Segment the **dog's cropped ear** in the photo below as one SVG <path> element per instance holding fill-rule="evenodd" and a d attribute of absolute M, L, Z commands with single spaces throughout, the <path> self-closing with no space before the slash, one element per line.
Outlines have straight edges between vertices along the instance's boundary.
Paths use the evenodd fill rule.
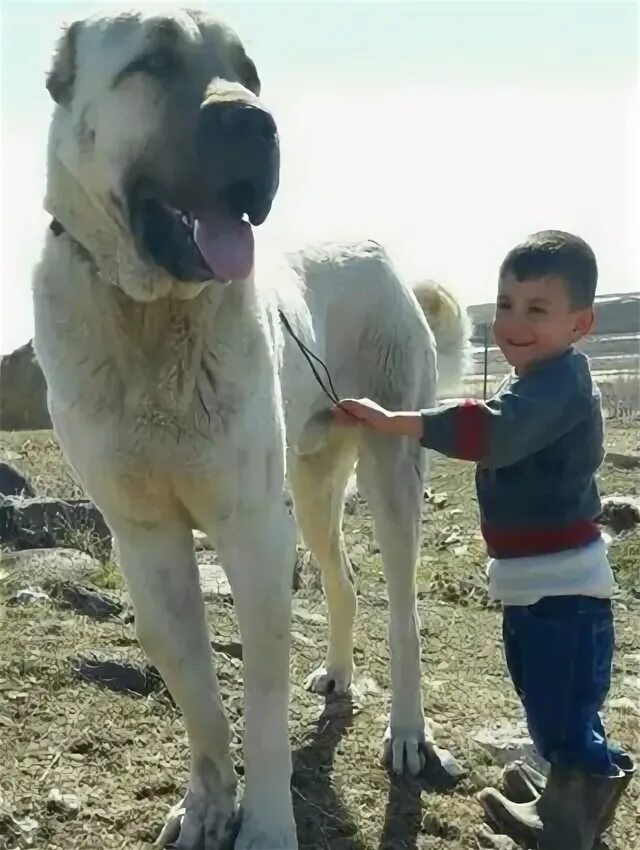
<path fill-rule="evenodd" d="M 58 43 L 54 54 L 52 67 L 47 76 L 46 87 L 53 100 L 58 104 L 68 104 L 72 98 L 76 67 L 76 46 L 78 34 L 82 23 L 77 20 L 65 29 Z"/>
<path fill-rule="evenodd" d="M 240 82 L 257 96 L 260 96 L 261 86 L 261 82 L 255 64 L 245 51 L 243 47 L 240 47 L 236 57 L 235 65 L 240 77 Z"/>
<path fill-rule="evenodd" d="M 245 55 L 244 61 L 242 65 L 243 81 L 247 88 L 257 96 L 259 96 L 261 91 L 261 83 L 255 64 L 251 58 Z"/>

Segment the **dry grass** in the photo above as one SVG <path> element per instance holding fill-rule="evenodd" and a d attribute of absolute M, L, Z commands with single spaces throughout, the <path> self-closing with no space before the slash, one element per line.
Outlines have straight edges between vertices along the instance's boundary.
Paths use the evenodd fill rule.
<path fill-rule="evenodd" d="M 358 676 L 353 700 L 323 700 L 301 689 L 306 673 L 320 662 L 326 638 L 325 610 L 313 567 L 303 568 L 301 589 L 295 594 L 291 667 L 291 734 L 294 750 L 294 798 L 302 850 L 453 850 L 477 847 L 482 818 L 473 793 L 482 786 L 497 779 L 499 770 L 471 737 L 475 731 L 503 720 L 516 721 L 521 715 L 502 661 L 498 610 L 487 606 L 483 580 L 483 547 L 477 530 L 471 465 L 434 458 L 430 486 L 437 497 L 428 499 L 419 581 L 423 642 L 425 704 L 440 742 L 466 764 L 470 774 L 452 791 L 436 791 L 425 782 L 392 781 L 378 763 L 378 746 L 387 719 L 389 690 L 389 662 L 386 638 L 387 600 L 380 559 L 371 534 L 371 521 L 363 503 L 346 520 L 346 541 L 358 572 L 359 606 L 356 635 Z M 182 717 L 167 698 L 117 694 L 74 678 L 73 659 L 92 649 L 128 659 L 141 659 L 132 626 L 119 621 L 96 622 L 50 604 L 28 608 L 0 607 L 0 849 L 5 850 L 28 846 L 12 839 L 8 816 L 33 818 L 40 824 L 32 848 L 52 850 L 117 850 L 149 846 L 169 806 L 180 796 L 187 774 L 187 751 Z M 640 536 L 636 533 L 613 544 L 612 559 L 622 591 L 616 603 L 618 646 L 612 698 L 626 696 L 638 703 L 639 691 L 633 687 L 640 673 Z M 80 495 L 49 433 L 0 435 L 0 451 L 30 472 L 39 491 L 62 496 Z M 236 762 L 241 766 L 242 704 L 242 665 L 231 655 L 218 653 L 218 672 L 234 731 L 233 746 Z M 638 820 L 640 793 L 637 780 L 623 804 L 608 844 L 610 850 L 629 850 L 640 843 Z M 606 719 L 613 736 L 640 751 L 640 717 L 627 708 L 609 708 Z M 220 644 L 239 640 L 232 604 L 221 599 L 207 606 L 212 635 Z M 604 492 L 638 494 L 638 474 L 604 467 L 602 485 Z M 78 795 L 80 812 L 65 818 L 46 804 L 52 788 Z M 628 451 L 638 439 L 632 429 L 613 424 L 608 435 L 611 448 Z M 120 576 L 107 561 L 96 580 L 117 592 Z M 92 541 L 78 538 L 75 544 L 88 549 Z"/>

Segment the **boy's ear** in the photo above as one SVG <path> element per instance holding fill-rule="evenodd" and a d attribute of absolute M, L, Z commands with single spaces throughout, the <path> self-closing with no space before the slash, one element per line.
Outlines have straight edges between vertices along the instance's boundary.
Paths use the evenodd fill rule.
<path fill-rule="evenodd" d="M 577 336 L 577 339 L 584 337 L 592 331 L 595 325 L 595 314 L 593 308 L 591 307 L 577 311 L 575 318 L 574 330 Z"/>

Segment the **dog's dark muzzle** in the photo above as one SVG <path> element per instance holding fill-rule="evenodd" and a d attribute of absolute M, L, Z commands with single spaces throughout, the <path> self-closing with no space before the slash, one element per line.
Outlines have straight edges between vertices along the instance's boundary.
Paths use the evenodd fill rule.
<path fill-rule="evenodd" d="M 202 104 L 197 137 L 198 159 L 204 184 L 203 191 L 206 197 L 213 198 L 232 215 L 240 218 L 246 216 L 253 225 L 260 225 L 267 217 L 278 188 L 280 160 L 277 127 L 271 114 L 260 106 L 242 101 L 229 101 L 211 99 Z"/>
<path fill-rule="evenodd" d="M 254 246 L 252 226 L 262 224 L 269 214 L 279 184 L 279 148 L 276 124 L 270 113 L 259 106 L 245 101 L 208 98 L 200 108 L 196 133 L 195 167 L 191 181 L 168 191 L 152 179 L 138 176 L 131 185 L 128 194 L 132 230 L 141 254 L 163 268 L 177 280 L 191 282 L 244 280 L 252 271 L 254 260 Z"/>

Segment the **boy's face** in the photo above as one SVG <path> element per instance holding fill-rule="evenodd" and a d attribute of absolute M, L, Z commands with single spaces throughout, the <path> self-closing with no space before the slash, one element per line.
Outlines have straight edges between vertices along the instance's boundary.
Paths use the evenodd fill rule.
<path fill-rule="evenodd" d="M 571 303 L 566 282 L 558 276 L 548 276 L 519 281 L 509 274 L 499 280 L 493 331 L 496 342 L 509 364 L 521 373 L 532 365 L 560 354 L 588 333 L 593 323 L 593 310 L 589 308 L 576 310 Z"/>

